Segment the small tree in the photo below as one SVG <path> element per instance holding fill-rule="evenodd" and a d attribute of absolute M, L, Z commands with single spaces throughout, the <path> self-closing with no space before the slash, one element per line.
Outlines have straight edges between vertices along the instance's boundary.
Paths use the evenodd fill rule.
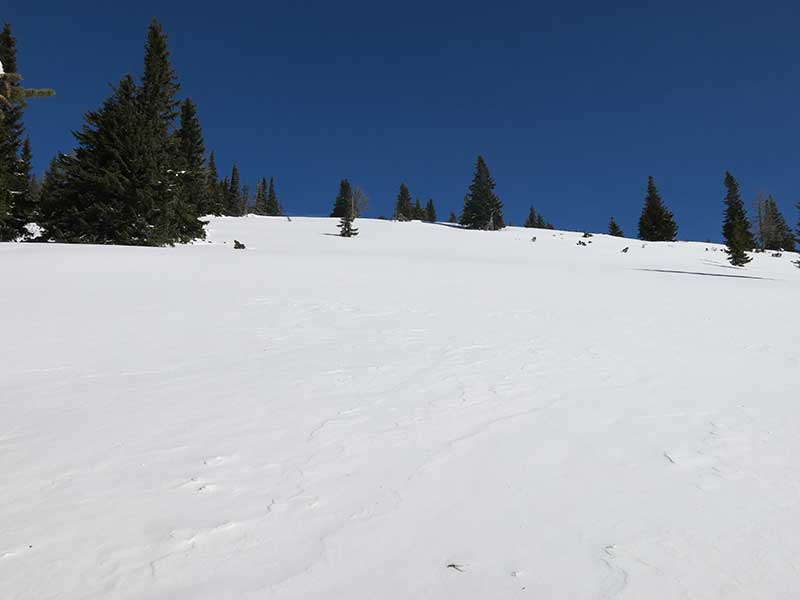
<path fill-rule="evenodd" d="M 368 209 L 370 204 L 370 199 L 362 187 L 357 184 L 353 192 L 353 202 L 356 218 L 364 215 Z"/>
<path fill-rule="evenodd" d="M 351 194 L 350 202 L 345 207 L 344 214 L 341 216 L 339 226 L 340 232 L 340 236 L 350 238 L 358 235 L 358 229 L 353 227 L 353 223 L 356 217 L 355 203 L 354 202 Z"/>
<path fill-rule="evenodd" d="M 348 206 L 352 205 L 353 197 L 352 189 L 350 183 L 347 179 L 341 179 L 339 192 L 335 200 L 334 206 L 330 216 L 333 217 L 342 217 L 348 212 Z"/>
<path fill-rule="evenodd" d="M 613 216 L 612 216 L 609 223 L 609 235 L 616 237 L 624 237 L 624 233 L 620 226 L 618 225 Z"/>
<path fill-rule="evenodd" d="M 458 219 L 456 213 L 451 211 L 448 221 L 448 222 L 452 224 L 456 224 L 458 223 Z"/>
<path fill-rule="evenodd" d="M 752 250 L 755 246 L 755 241 L 750 223 L 747 217 L 744 204 L 741 198 L 739 184 L 732 174 L 726 171 L 724 182 L 727 191 L 724 202 L 725 206 L 725 215 L 723 227 L 723 235 L 726 245 L 735 247 L 745 250 Z"/>
<path fill-rule="evenodd" d="M 426 205 L 425 212 L 425 220 L 430 223 L 435 223 L 437 220 L 437 216 L 435 207 L 432 199 L 429 199 Z"/>
<path fill-rule="evenodd" d="M 505 227 L 503 212 L 503 204 L 499 197 L 494 193 L 495 182 L 491 175 L 487 164 L 483 157 L 479 156 L 476 162 L 475 172 L 465 201 L 461 219 L 461 224 L 470 229 L 499 230 Z"/>
<path fill-rule="evenodd" d="M 535 228 L 539 226 L 537 220 L 537 214 L 534 207 L 530 206 L 529 214 L 524 224 L 524 228 Z"/>
<path fill-rule="evenodd" d="M 282 207 L 277 197 L 275 189 L 274 177 L 270 177 L 269 185 L 267 191 L 266 184 L 266 180 L 264 181 L 266 193 L 266 214 L 272 216 L 282 216 L 283 212 Z"/>
<path fill-rule="evenodd" d="M 677 236 L 678 227 L 674 220 L 672 212 L 667 209 L 661 198 L 652 176 L 649 176 L 645 204 L 639 222 L 639 238 L 648 241 L 674 241 Z"/>
<path fill-rule="evenodd" d="M 396 203 L 394 218 L 400 221 L 405 221 L 413 219 L 414 210 L 409 189 L 405 183 L 401 183 Z"/>

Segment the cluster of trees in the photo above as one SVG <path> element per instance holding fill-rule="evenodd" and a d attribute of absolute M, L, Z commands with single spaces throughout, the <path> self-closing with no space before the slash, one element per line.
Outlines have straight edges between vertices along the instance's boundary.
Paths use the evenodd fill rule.
<path fill-rule="evenodd" d="M 418 198 L 412 203 L 411 195 L 409 189 L 405 183 L 401 183 L 395 207 L 394 218 L 400 221 L 405 221 L 418 220 L 433 223 L 437 221 L 437 215 L 433 200 L 430 198 L 424 208 Z"/>
<path fill-rule="evenodd" d="M 523 226 L 527 228 L 556 229 L 550 222 L 545 219 L 541 213 L 539 213 L 531 206 L 528 216 Z"/>
<path fill-rule="evenodd" d="M 40 90 L 23 88 L 18 66 L 16 42 L 9 24 L 5 23 L 0 34 L 0 242 L 29 237 L 26 225 L 37 219 L 40 184 L 32 172 L 32 155 L 30 141 L 25 135 L 23 117 L 27 98 L 54 95 L 53 90 Z"/>
<path fill-rule="evenodd" d="M 730 172 L 726 172 L 724 180 L 725 189 L 723 235 L 730 261 L 733 265 L 743 266 L 752 260 L 746 252 L 762 250 L 776 250 L 795 251 L 797 238 L 772 197 L 768 195 L 760 195 L 756 202 L 757 224 L 757 237 L 753 232 L 741 194 L 738 182 Z M 677 239 L 678 226 L 671 211 L 665 205 L 655 184 L 653 177 L 649 177 L 645 202 L 639 221 L 638 238 L 648 241 L 673 241 Z M 610 235 L 623 237 L 623 232 L 612 216 L 608 230 Z"/>
<path fill-rule="evenodd" d="M 27 235 L 25 224 L 35 221 L 41 227 L 41 240 L 106 244 L 149 245 L 172 244 L 205 237 L 203 216 L 207 214 L 241 216 L 251 211 L 250 187 L 241 185 L 238 167 L 234 165 L 230 176 L 220 181 L 213 151 L 206 162 L 206 149 L 197 107 L 190 97 L 179 101 L 180 81 L 171 63 L 166 32 L 155 19 L 149 27 L 145 49 L 143 73 L 139 81 L 130 75 L 124 77 L 98 109 L 87 113 L 82 127 L 75 135 L 77 146 L 72 152 L 55 157 L 46 172 L 41 188 L 31 173 L 31 154 L 29 141 L 22 141 L 22 115 L 25 97 L 47 94 L 48 90 L 17 90 L 20 78 L 0 79 L 14 94 L 2 94 L 0 130 L 0 192 L 0 236 L 2 240 L 24 239 Z M 256 186 L 255 213 L 280 216 L 284 212 L 275 190 L 275 179 L 263 177 Z M 16 43 L 7 24 L 0 37 L 0 58 L 7 72 L 16 71 Z"/>

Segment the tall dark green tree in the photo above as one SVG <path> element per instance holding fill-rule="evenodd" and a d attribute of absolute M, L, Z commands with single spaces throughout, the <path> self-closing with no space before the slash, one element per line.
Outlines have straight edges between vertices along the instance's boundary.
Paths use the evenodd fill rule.
<path fill-rule="evenodd" d="M 346 215 L 353 203 L 353 192 L 350 182 L 346 179 L 341 179 L 339 192 L 335 200 L 333 209 L 330 216 L 340 218 Z"/>
<path fill-rule="evenodd" d="M 624 233 L 620 226 L 616 222 L 614 217 L 612 216 L 610 220 L 608 229 L 609 235 L 616 237 L 624 237 Z"/>
<path fill-rule="evenodd" d="M 174 136 L 175 163 L 177 179 L 177 186 L 170 199 L 173 203 L 175 233 L 169 239 L 182 242 L 205 237 L 204 223 L 199 217 L 212 212 L 207 183 L 208 176 L 205 166 L 205 145 L 196 107 L 190 98 L 181 103 L 180 124 Z"/>
<path fill-rule="evenodd" d="M 774 198 L 770 195 L 766 196 L 760 195 L 756 202 L 757 214 L 757 231 L 760 245 L 762 249 L 775 251 L 782 250 L 793 252 L 796 250 L 796 242 L 794 234 L 780 210 Z"/>
<path fill-rule="evenodd" d="M 255 198 L 254 213 L 258 215 L 267 215 L 267 183 L 266 178 L 262 178 L 258 183 L 256 189 Z"/>
<path fill-rule="evenodd" d="M 731 173 L 726 171 L 724 182 L 727 191 L 724 202 L 725 206 L 725 211 L 723 229 L 723 234 L 731 264 L 738 266 L 742 266 L 750 262 L 751 258 L 747 256 L 746 252 L 753 249 L 755 243 L 751 226 L 746 214 L 744 204 L 742 200 L 738 183 Z"/>
<path fill-rule="evenodd" d="M 426 205 L 425 210 L 425 221 L 431 223 L 435 223 L 437 220 L 437 215 L 435 207 L 432 199 L 429 199 Z"/>
<path fill-rule="evenodd" d="M 412 208 L 412 220 L 418 220 L 422 221 L 425 217 L 425 212 L 422 206 L 419 198 L 417 198 Z"/>
<path fill-rule="evenodd" d="M 534 228 L 538 227 L 537 216 L 535 209 L 531 206 L 529 210 L 529 214 L 524 223 L 524 228 Z"/>
<path fill-rule="evenodd" d="M 677 237 L 678 227 L 674 219 L 672 212 L 668 210 L 661 198 L 652 176 L 648 180 L 647 193 L 644 207 L 639 222 L 639 238 L 648 241 L 674 241 Z"/>
<path fill-rule="evenodd" d="M 209 203 L 209 213 L 218 216 L 224 214 L 226 208 L 225 195 L 225 191 L 228 187 L 223 187 L 219 177 L 214 150 L 210 154 L 207 167 L 206 195 Z"/>
<path fill-rule="evenodd" d="M 473 180 L 466 198 L 461 218 L 461 224 L 470 229 L 498 230 L 505 227 L 503 215 L 503 206 L 500 199 L 494 192 L 495 182 L 491 176 L 487 165 L 483 157 L 479 156 L 477 160 Z"/>
<path fill-rule="evenodd" d="M 26 227 L 27 224 L 37 220 L 37 204 L 34 196 L 32 168 L 32 153 L 29 138 L 26 138 L 23 144 L 21 155 L 17 165 L 15 176 L 15 188 L 13 196 L 13 217 L 14 227 L 18 235 L 26 238 L 28 234 Z"/>
<path fill-rule="evenodd" d="M 17 167 L 24 134 L 23 119 L 24 102 L 18 97 L 21 85 L 18 79 L 12 80 L 3 76 L 3 89 L 5 101 L 0 102 L 0 241 L 13 240 L 23 233 L 16 218 L 15 202 L 20 190 L 17 189 L 19 182 Z M 5 23 L 0 34 L 0 59 L 5 73 L 16 73 L 18 69 L 17 60 L 16 40 L 9 24 Z"/>
<path fill-rule="evenodd" d="M 354 202 L 351 193 L 350 199 L 344 206 L 344 211 L 340 218 L 340 222 L 338 226 L 340 230 L 340 236 L 350 238 L 358 235 L 358 229 L 353 227 L 353 223 L 356 217 L 356 211 Z"/>
<path fill-rule="evenodd" d="M 410 191 L 405 183 L 401 183 L 396 203 L 394 218 L 401 221 L 407 221 L 414 218 L 414 209 L 412 202 Z"/>
<path fill-rule="evenodd" d="M 723 236 L 726 244 L 729 244 L 734 235 L 738 236 L 739 241 L 743 243 L 746 250 L 752 250 L 755 246 L 755 241 L 750 222 L 747 216 L 745 207 L 741 196 L 739 184 L 735 178 L 731 173 L 726 171 L 725 175 L 724 184 L 726 188 L 726 196 L 724 201 L 725 207 L 725 215 L 723 227 Z"/>
<path fill-rule="evenodd" d="M 160 179 L 160 141 L 152 135 L 149 117 L 140 109 L 138 89 L 132 77 L 127 75 L 98 110 L 87 113 L 84 127 L 74 134 L 79 145 L 72 154 L 59 156 L 51 171 L 59 174 L 59 186 L 44 185 L 42 198 L 43 224 L 46 236 L 58 241 L 71 242 L 147 245 L 166 243 L 164 230 L 156 232 L 156 228 L 165 224 L 163 220 L 153 221 L 153 207 L 163 196 L 165 187 Z"/>
<path fill-rule="evenodd" d="M 267 214 L 273 216 L 282 216 L 282 208 L 276 194 L 275 188 L 274 177 L 270 177 L 269 186 L 267 194 L 267 201 L 266 205 L 267 209 Z"/>
<path fill-rule="evenodd" d="M 234 163 L 230 177 L 228 181 L 226 214 L 229 216 L 241 216 L 242 212 L 241 200 L 242 194 L 241 189 L 239 167 Z"/>

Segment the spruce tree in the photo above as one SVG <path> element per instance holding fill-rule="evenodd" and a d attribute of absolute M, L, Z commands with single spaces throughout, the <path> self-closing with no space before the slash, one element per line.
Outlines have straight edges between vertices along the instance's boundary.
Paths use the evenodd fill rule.
<path fill-rule="evenodd" d="M 755 246 L 755 241 L 742 199 L 738 182 L 732 174 L 726 171 L 724 182 L 726 188 L 725 207 L 725 217 L 723 227 L 723 235 L 726 245 L 742 245 L 745 250 L 752 250 Z"/>
<path fill-rule="evenodd" d="M 466 198 L 461 219 L 461 224 L 470 229 L 499 230 L 505 227 L 503 215 L 503 206 L 498 196 L 494 193 L 495 183 L 491 176 L 487 165 L 483 157 L 479 156 L 477 160 L 473 180 Z"/>
<path fill-rule="evenodd" d="M 394 218 L 395 220 L 406 221 L 413 219 L 414 210 L 412 204 L 410 191 L 405 183 L 401 183 L 396 203 Z"/>
<path fill-rule="evenodd" d="M 282 216 L 282 208 L 278 200 L 275 189 L 274 177 L 270 177 L 269 186 L 267 194 L 267 203 L 266 201 L 267 214 L 273 216 Z"/>
<path fill-rule="evenodd" d="M 456 213 L 451 211 L 450 216 L 448 220 L 448 222 L 454 224 L 458 223 L 458 219 Z"/>
<path fill-rule="evenodd" d="M 678 227 L 674 220 L 674 216 L 665 206 L 656 187 L 653 177 L 649 176 L 648 181 L 646 200 L 639 222 L 639 238 L 648 241 L 674 241 L 677 236 Z"/>
<path fill-rule="evenodd" d="M 350 183 L 346 178 L 340 181 L 340 187 L 339 192 L 335 200 L 334 206 L 330 216 L 333 217 L 342 217 L 349 213 L 348 212 L 353 202 L 353 193 Z"/>
<path fill-rule="evenodd" d="M 216 164 L 215 153 L 211 151 L 208 162 L 207 170 L 206 193 L 209 203 L 209 213 L 217 216 L 222 215 L 225 211 L 225 203 L 218 171 Z"/>
<path fill-rule="evenodd" d="M 207 183 L 207 175 L 205 167 L 205 144 L 195 104 L 188 98 L 181 104 L 180 125 L 174 136 L 175 163 L 177 176 L 177 186 L 172 199 L 174 203 L 174 232 L 169 241 L 187 242 L 193 239 L 205 238 L 204 223 L 199 217 L 212 212 Z"/>
<path fill-rule="evenodd" d="M 13 222 L 16 233 L 23 238 L 28 236 L 26 225 L 36 220 L 36 202 L 32 185 L 33 178 L 32 173 L 32 155 L 29 138 L 26 138 L 23 144 L 22 151 L 15 175 L 15 192 L 13 196 Z"/>
<path fill-rule="evenodd" d="M 534 207 L 530 206 L 529 213 L 524 224 L 524 228 L 535 228 L 539 226 L 539 223 L 537 219 L 537 214 Z"/>
<path fill-rule="evenodd" d="M 757 202 L 758 230 L 760 245 L 762 249 L 775 251 L 782 250 L 794 252 L 796 248 L 796 244 L 793 232 L 781 212 L 774 198 L 770 195 L 765 197 L 760 197 Z"/>
<path fill-rule="evenodd" d="M 267 185 L 266 178 L 262 178 L 257 184 L 255 198 L 254 213 L 258 215 L 267 215 Z"/>
<path fill-rule="evenodd" d="M 343 206 L 344 211 L 340 218 L 339 228 L 341 237 L 353 237 L 358 235 L 358 230 L 352 226 L 356 216 L 355 204 L 350 193 L 350 198 Z M 340 188 L 340 195 L 342 191 Z"/>
<path fill-rule="evenodd" d="M 609 235 L 616 237 L 624 237 L 624 233 L 620 226 L 618 225 L 613 216 L 612 216 L 610 220 L 609 225 L 608 232 L 609 230 Z"/>
<path fill-rule="evenodd" d="M 15 200 L 19 195 L 17 169 L 24 131 L 22 120 L 23 116 L 24 102 L 19 98 L 21 85 L 18 79 L 12 79 L 5 74 L 0 80 L 3 84 L 2 94 L 4 101 L 0 102 L 0 241 L 15 240 L 22 232 L 16 219 Z M 10 25 L 6 22 L 0 34 L 0 59 L 5 73 L 18 73 L 16 40 L 12 33 Z"/>
<path fill-rule="evenodd" d="M 238 166 L 234 163 L 230 177 L 228 181 L 226 214 L 229 216 L 241 216 L 241 194 L 240 175 Z"/>
<path fill-rule="evenodd" d="M 426 205 L 425 212 L 425 220 L 430 223 L 435 223 L 437 220 L 437 216 L 434 204 L 432 199 L 429 199 Z"/>
<path fill-rule="evenodd" d="M 420 220 L 420 221 L 424 220 L 425 214 L 424 210 L 422 206 L 419 198 L 417 198 L 412 208 L 412 219 L 415 220 Z"/>

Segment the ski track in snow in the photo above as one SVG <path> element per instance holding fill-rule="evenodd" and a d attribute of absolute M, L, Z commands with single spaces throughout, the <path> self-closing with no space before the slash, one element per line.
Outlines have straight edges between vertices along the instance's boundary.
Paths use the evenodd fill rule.
<path fill-rule="evenodd" d="M 434 225 L 360 220 L 361 235 L 352 241 L 319 234 L 335 230 L 335 219 L 211 218 L 208 243 L 156 249 L 1 243 L 0 277 L 21 283 L 0 297 L 3 331 L 14 341 L 0 360 L 0 598 L 131 598 L 357 598 L 789 599 L 800 568 L 800 479 L 800 418 L 793 395 L 799 357 L 795 337 L 800 271 L 790 263 L 798 257 L 758 255 L 745 270 L 729 268 L 714 244 L 650 244 L 595 235 L 589 247 L 575 246 L 580 233 L 508 229 L 500 233 L 468 232 Z M 246 242 L 247 252 L 232 251 L 233 238 Z"/>

